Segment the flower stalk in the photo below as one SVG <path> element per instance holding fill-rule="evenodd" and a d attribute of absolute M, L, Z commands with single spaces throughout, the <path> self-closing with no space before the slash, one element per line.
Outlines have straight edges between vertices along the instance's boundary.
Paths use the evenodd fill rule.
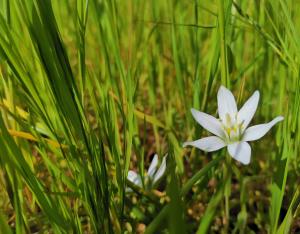
<path fill-rule="evenodd" d="M 230 203 L 231 187 L 232 169 L 231 162 L 232 164 L 230 155 L 226 154 L 225 158 L 224 173 L 223 177 L 224 179 L 225 189 L 224 187 L 225 207 L 225 229 L 225 233 L 227 233 L 229 225 L 230 219 Z"/>

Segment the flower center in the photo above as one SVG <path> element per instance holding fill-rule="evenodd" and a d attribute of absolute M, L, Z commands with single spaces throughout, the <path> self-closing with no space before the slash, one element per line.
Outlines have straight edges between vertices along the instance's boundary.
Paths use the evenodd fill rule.
<path fill-rule="evenodd" d="M 239 122 L 236 114 L 233 116 L 227 113 L 225 117 L 226 118 L 222 120 L 223 129 L 225 134 L 225 141 L 229 142 L 228 143 L 240 141 L 242 134 L 242 130 L 243 122 Z"/>

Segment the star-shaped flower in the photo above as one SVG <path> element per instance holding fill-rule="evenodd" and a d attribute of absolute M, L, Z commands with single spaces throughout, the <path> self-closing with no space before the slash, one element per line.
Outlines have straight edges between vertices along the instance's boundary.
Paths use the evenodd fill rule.
<path fill-rule="evenodd" d="M 277 123 L 285 119 L 281 116 L 278 116 L 269 123 L 257 125 L 247 128 L 253 117 L 257 108 L 259 100 L 259 91 L 255 91 L 253 95 L 250 97 L 239 111 L 237 109 L 237 105 L 234 96 L 229 90 L 222 86 L 219 89 L 217 96 L 218 102 L 218 109 L 219 119 L 205 113 L 192 109 L 191 110 L 193 116 L 198 123 L 204 128 L 215 135 L 207 137 L 191 142 L 184 142 L 183 147 L 190 145 L 198 148 L 204 151 L 209 152 L 218 150 L 226 146 L 230 155 L 235 159 L 244 164 L 249 164 L 251 156 L 251 146 L 246 142 L 258 140 L 262 137 Z"/>
<path fill-rule="evenodd" d="M 155 187 L 157 181 L 162 177 L 165 172 L 166 168 L 166 156 L 163 157 L 162 162 L 159 168 L 158 167 L 158 156 L 159 155 L 155 154 L 148 169 L 146 176 L 144 177 L 147 185 L 150 189 L 151 188 Z M 140 187 L 144 187 L 143 186 L 141 175 L 137 174 L 135 171 L 129 170 L 128 173 L 127 179 L 136 185 Z"/>

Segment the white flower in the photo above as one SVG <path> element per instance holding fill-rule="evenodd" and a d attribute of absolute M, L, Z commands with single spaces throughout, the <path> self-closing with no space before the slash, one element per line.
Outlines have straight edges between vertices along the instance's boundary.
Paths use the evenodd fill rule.
<path fill-rule="evenodd" d="M 159 168 L 158 167 L 158 156 L 159 155 L 155 154 L 152 160 L 146 175 L 145 178 L 145 180 L 148 184 L 151 189 L 155 184 L 163 175 L 166 169 L 166 156 L 163 157 L 162 162 Z M 143 187 L 141 176 L 135 172 L 129 169 L 127 179 L 136 185 L 140 187 Z"/>
<path fill-rule="evenodd" d="M 278 116 L 269 123 L 257 125 L 247 128 L 256 111 L 259 99 L 259 92 L 255 91 L 254 93 L 247 101 L 239 111 L 237 111 L 237 107 L 235 99 L 233 95 L 229 90 L 222 86 L 219 89 L 217 96 L 218 102 L 218 109 L 219 119 L 205 113 L 192 109 L 191 110 L 193 116 L 198 123 L 204 128 L 215 135 L 215 136 L 206 137 L 192 142 L 185 142 L 183 145 L 184 147 L 188 145 L 196 147 L 206 152 L 210 152 L 218 150 L 226 146 L 230 155 L 237 160 L 244 164 L 249 164 L 251 156 L 251 146 L 246 142 L 256 140 L 262 137 L 277 123 L 285 119 L 281 116 Z"/>

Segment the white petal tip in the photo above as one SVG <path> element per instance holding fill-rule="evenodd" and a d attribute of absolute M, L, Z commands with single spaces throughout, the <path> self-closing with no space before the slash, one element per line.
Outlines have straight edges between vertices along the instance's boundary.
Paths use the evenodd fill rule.
<path fill-rule="evenodd" d="M 245 161 L 248 159 L 241 159 L 233 157 L 234 159 L 244 166 L 251 164 L 250 163 L 250 159 L 249 161 Z"/>
<path fill-rule="evenodd" d="M 221 85 L 218 91 L 219 92 L 225 92 L 223 91 L 228 92 L 232 93 L 228 88 L 222 85 Z"/>
<path fill-rule="evenodd" d="M 190 109 L 190 110 L 193 115 L 194 115 L 195 112 L 197 112 L 197 110 L 193 108 Z"/>
<path fill-rule="evenodd" d="M 191 108 L 190 110 L 193 117 L 197 122 L 197 113 L 200 111 L 195 110 L 197 109 Z"/>
<path fill-rule="evenodd" d="M 282 116 L 278 116 L 277 119 L 279 121 L 283 121 L 284 119 L 284 117 Z"/>
<path fill-rule="evenodd" d="M 219 95 L 225 91 L 226 93 L 227 88 L 225 86 L 221 85 L 218 91 L 218 95 Z"/>
<path fill-rule="evenodd" d="M 243 165 L 249 165 L 250 164 L 250 160 L 248 161 L 238 161 Z"/>
<path fill-rule="evenodd" d="M 232 157 L 239 162 L 244 165 L 248 165 L 250 163 L 251 157 L 251 149 L 250 145 L 246 142 L 237 142 L 230 145 L 228 145 L 228 151 L 231 156 Z"/>

